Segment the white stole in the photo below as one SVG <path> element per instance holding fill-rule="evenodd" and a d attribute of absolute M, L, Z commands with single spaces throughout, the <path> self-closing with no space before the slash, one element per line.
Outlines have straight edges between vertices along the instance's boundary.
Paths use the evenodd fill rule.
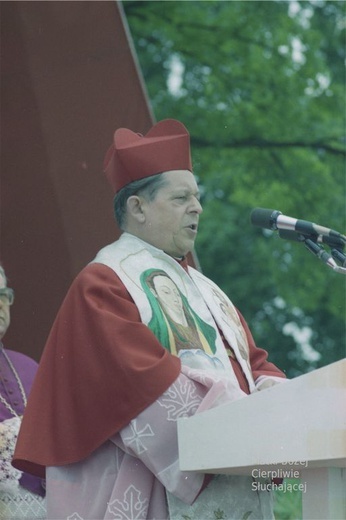
<path fill-rule="evenodd" d="M 186 331 L 196 330 L 195 337 L 200 344 L 205 346 L 206 339 L 202 329 L 206 327 L 209 331 L 213 329 L 214 339 L 210 348 L 194 348 L 180 349 L 177 353 L 183 363 L 194 368 L 200 368 L 214 372 L 222 371 L 223 378 L 226 374 L 235 384 L 239 385 L 220 334 L 219 328 L 232 349 L 237 360 L 241 366 L 249 385 L 250 393 L 256 390 L 249 363 L 249 348 L 246 336 L 235 307 L 223 291 L 214 283 L 192 267 L 188 267 L 188 272 L 175 260 L 164 252 L 128 233 L 123 233 L 119 240 L 101 249 L 96 256 L 92 263 L 101 263 L 111 268 L 119 277 L 129 292 L 139 311 L 142 322 L 149 326 L 157 307 L 152 301 L 159 301 L 158 296 L 153 297 L 154 291 L 143 286 L 143 274 L 149 270 L 156 270 L 162 273 L 161 281 L 166 276 L 170 279 L 169 283 L 176 293 L 180 293 L 180 307 L 184 298 L 186 316 L 188 313 L 190 326 L 185 326 Z M 164 312 L 160 312 L 161 317 L 160 326 L 168 330 L 168 335 L 172 335 L 172 330 Z"/>

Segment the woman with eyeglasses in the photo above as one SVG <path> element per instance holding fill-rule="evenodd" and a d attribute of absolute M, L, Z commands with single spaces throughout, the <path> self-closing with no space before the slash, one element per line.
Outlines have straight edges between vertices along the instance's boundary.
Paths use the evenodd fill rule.
<path fill-rule="evenodd" d="M 23 413 L 27 403 L 27 399 L 37 368 L 37 362 L 22 353 L 4 348 L 2 341 L 10 324 L 10 308 L 14 301 L 14 291 L 7 286 L 7 279 L 3 268 L 0 264 L 0 516 L 0 520 L 44 519 L 46 517 L 43 481 L 39 478 L 17 470 L 11 465 L 11 461 Z"/>

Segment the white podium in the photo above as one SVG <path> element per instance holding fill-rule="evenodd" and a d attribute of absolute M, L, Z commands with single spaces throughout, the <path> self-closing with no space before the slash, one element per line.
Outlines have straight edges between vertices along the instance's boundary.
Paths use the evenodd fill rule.
<path fill-rule="evenodd" d="M 313 520 L 346 520 L 346 359 L 239 400 L 178 421 L 178 434 L 181 469 L 185 471 L 261 476 L 272 475 L 271 471 L 277 470 L 287 476 L 295 476 L 294 472 L 298 471 L 301 479 L 303 503 L 303 518 Z"/>

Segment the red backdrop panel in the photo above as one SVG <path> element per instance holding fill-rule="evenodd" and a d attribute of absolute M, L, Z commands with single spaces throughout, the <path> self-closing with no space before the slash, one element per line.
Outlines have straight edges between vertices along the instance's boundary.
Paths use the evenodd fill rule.
<path fill-rule="evenodd" d="M 24 2 L 1 2 L 1 261 L 17 296 L 11 311 L 12 321 L 4 342 L 7 347 L 27 353 L 38 360 L 57 311 L 72 280 L 81 268 L 93 258 L 99 248 L 118 237 L 112 210 L 112 194 L 102 173 L 102 164 L 105 151 L 111 143 L 114 130 L 122 125 L 146 133 L 153 120 L 121 8 L 116 2 L 93 1 L 61 2 Z"/>

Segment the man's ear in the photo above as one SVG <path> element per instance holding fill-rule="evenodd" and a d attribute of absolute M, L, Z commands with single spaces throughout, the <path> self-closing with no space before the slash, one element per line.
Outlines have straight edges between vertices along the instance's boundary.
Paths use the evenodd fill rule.
<path fill-rule="evenodd" d="M 129 214 L 133 218 L 138 222 L 142 224 L 145 220 L 145 216 L 143 210 L 143 199 L 136 195 L 132 195 L 134 196 L 130 196 L 127 200 L 127 210 Z"/>

